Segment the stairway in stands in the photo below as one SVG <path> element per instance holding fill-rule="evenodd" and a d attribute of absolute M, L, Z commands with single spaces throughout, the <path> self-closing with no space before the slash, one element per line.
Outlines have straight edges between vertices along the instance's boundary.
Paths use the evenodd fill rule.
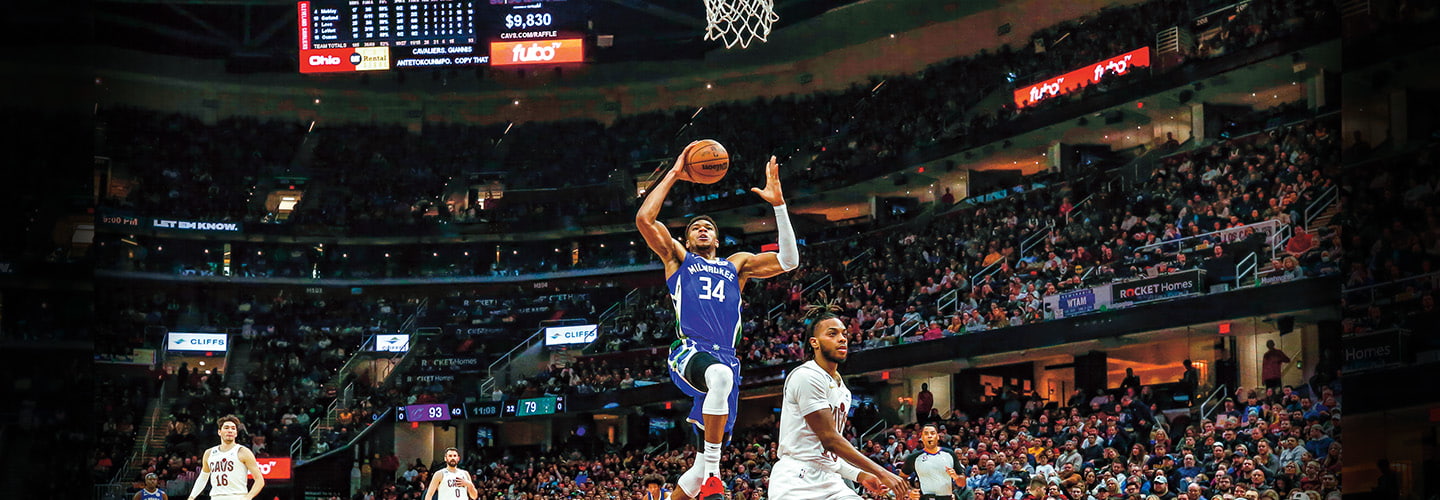
<path fill-rule="evenodd" d="M 152 399 L 146 410 L 145 415 L 135 433 L 137 438 L 131 455 L 115 478 L 118 483 L 127 485 L 137 481 L 140 466 L 146 459 L 162 452 L 165 448 L 170 423 L 168 408 L 174 403 L 174 398 L 169 396 L 168 390 L 172 384 L 167 381 L 166 390 L 162 390 L 160 397 Z"/>
<path fill-rule="evenodd" d="M 1321 214 L 1307 224 L 1306 229 L 1313 234 L 1322 235 L 1328 235 L 1328 231 L 1333 230 L 1337 230 L 1339 226 L 1332 222 L 1341 210 L 1339 203 L 1331 203 Z"/>

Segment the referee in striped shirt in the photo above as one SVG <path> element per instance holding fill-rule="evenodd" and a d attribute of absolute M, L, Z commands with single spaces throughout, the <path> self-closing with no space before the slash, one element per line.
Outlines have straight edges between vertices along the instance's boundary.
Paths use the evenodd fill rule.
<path fill-rule="evenodd" d="M 953 450 L 939 446 L 939 435 L 935 424 L 928 424 L 923 427 L 920 436 L 923 448 L 912 453 L 905 458 L 902 470 L 908 478 L 918 478 L 919 488 L 911 489 L 912 499 L 927 500 L 966 500 L 973 497 L 973 493 L 968 489 L 966 477 L 955 470 L 956 464 Z"/>

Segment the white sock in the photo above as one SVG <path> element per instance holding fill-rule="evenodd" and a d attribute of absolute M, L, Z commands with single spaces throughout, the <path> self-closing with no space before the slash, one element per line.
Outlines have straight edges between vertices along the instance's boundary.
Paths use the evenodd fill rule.
<path fill-rule="evenodd" d="M 693 498 L 697 497 L 704 478 L 703 470 L 704 466 L 702 454 L 697 453 L 692 467 L 682 474 L 675 484 L 689 497 Z"/>
<path fill-rule="evenodd" d="M 704 473 L 702 477 L 707 478 L 712 475 L 719 477 L 719 467 L 721 451 L 721 444 L 715 443 L 705 442 L 704 446 L 703 457 L 704 468 L 702 472 Z"/>

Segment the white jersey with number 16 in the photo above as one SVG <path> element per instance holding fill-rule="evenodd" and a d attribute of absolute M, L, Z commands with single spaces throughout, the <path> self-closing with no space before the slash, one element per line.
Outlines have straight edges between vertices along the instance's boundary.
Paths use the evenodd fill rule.
<path fill-rule="evenodd" d="M 219 446 L 211 448 L 209 452 L 208 461 L 210 472 L 210 497 L 235 496 L 244 496 L 248 491 L 248 471 L 246 465 L 239 460 L 239 451 L 244 447 L 240 445 L 233 445 L 229 451 L 222 451 Z"/>

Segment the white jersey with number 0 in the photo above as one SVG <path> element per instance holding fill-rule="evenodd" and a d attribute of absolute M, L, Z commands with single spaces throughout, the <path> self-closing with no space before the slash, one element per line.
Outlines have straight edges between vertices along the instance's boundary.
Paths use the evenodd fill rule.
<path fill-rule="evenodd" d="M 452 473 L 448 467 L 440 470 L 441 480 L 440 492 L 438 496 L 439 500 L 468 500 L 469 498 L 467 489 L 461 479 L 462 477 L 468 478 L 468 472 L 462 469 L 456 469 Z"/>
<path fill-rule="evenodd" d="M 799 366 L 787 377 L 784 387 L 780 421 L 779 457 L 804 462 L 817 469 L 828 472 L 838 472 L 840 468 L 839 457 L 825 451 L 817 436 L 806 423 L 805 416 L 817 410 L 830 411 L 837 432 L 843 433 L 851 400 L 851 393 L 842 380 L 833 377 L 812 360 Z"/>
<path fill-rule="evenodd" d="M 249 491 L 247 482 L 249 473 L 246 466 L 239 458 L 239 451 L 244 447 L 238 444 L 223 452 L 218 445 L 209 450 L 208 463 L 210 470 L 210 496 L 223 498 L 231 496 L 242 497 Z"/>

